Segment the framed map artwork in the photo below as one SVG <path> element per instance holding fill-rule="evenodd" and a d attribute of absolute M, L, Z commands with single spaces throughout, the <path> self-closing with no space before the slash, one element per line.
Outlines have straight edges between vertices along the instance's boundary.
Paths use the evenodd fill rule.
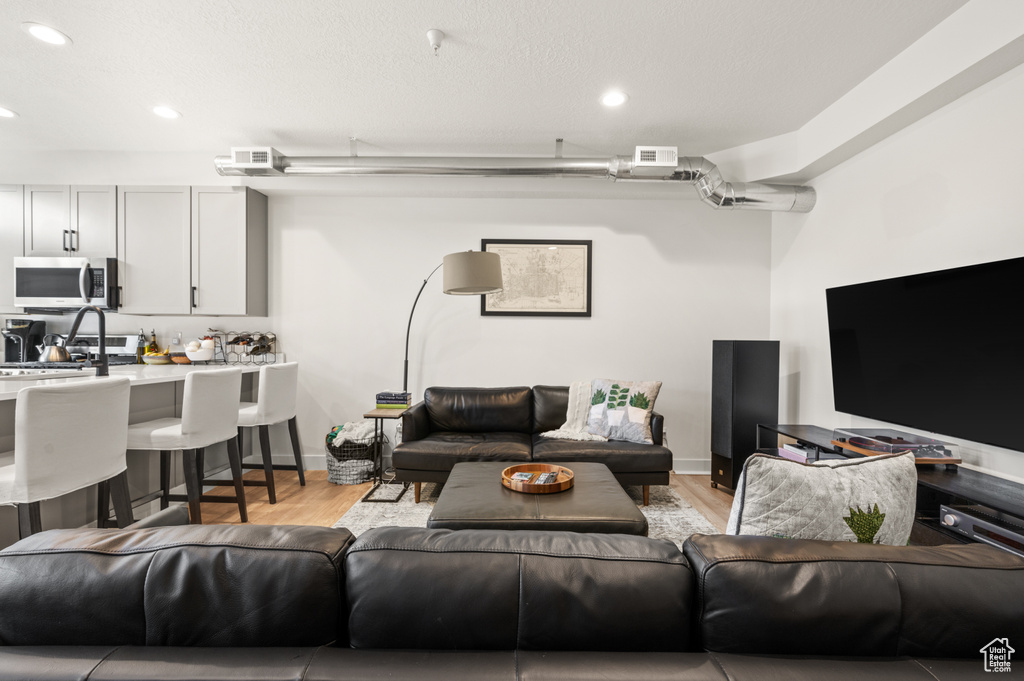
<path fill-rule="evenodd" d="M 591 260 L 592 240 L 514 240 L 482 239 L 482 251 L 498 253 L 501 259 L 503 291 L 481 296 L 481 315 L 591 317 Z"/>

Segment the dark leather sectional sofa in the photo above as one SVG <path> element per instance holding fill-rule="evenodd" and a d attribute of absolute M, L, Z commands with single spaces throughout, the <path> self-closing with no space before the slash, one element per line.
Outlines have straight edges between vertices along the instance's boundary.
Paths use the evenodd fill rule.
<path fill-rule="evenodd" d="M 559 429 L 566 421 L 570 388 L 555 386 L 498 388 L 466 388 L 432 387 L 425 390 L 424 399 L 403 414 L 403 442 L 394 449 L 392 459 L 398 481 L 415 483 L 415 494 L 418 502 L 421 482 L 445 482 L 454 464 L 465 461 L 494 461 L 555 463 L 568 466 L 577 461 L 604 463 L 623 485 L 643 485 L 646 505 L 650 485 L 667 485 L 673 464 L 671 451 L 663 445 L 664 417 L 656 412 L 651 417 L 652 445 L 616 441 L 600 442 L 542 438 L 539 433 Z"/>
<path fill-rule="evenodd" d="M 348 530 L 316 527 L 183 526 L 134 530 L 56 530 L 32 536 L 0 552 L 0 679 L 70 680 L 245 679 L 284 680 L 398 679 L 547 680 L 559 679 L 741 681 L 752 679 L 987 679 L 980 649 L 997 637 L 1019 647 L 1024 640 L 1024 560 L 986 546 L 897 547 L 765 538 L 694 535 L 680 549 L 668 541 L 623 535 L 379 527 L 354 542 Z"/>

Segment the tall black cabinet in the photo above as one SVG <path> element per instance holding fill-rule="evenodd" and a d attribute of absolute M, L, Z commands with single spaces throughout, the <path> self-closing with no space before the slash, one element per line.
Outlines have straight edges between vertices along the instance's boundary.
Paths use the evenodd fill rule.
<path fill-rule="evenodd" d="M 779 375 L 779 357 L 780 345 L 778 341 L 716 340 L 713 344 L 712 408 L 711 422 L 712 487 L 720 485 L 735 489 L 745 461 L 756 450 L 757 423 L 776 424 L 778 419 Z"/>

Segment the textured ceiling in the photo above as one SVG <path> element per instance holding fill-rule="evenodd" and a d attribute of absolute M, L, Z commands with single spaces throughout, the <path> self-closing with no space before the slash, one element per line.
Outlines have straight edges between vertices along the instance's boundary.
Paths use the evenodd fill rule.
<path fill-rule="evenodd" d="M 0 150 L 208 151 L 216 155 L 245 144 L 274 145 L 287 154 L 349 153 L 349 136 L 360 138 L 360 154 L 552 154 L 556 137 L 565 137 L 565 155 L 629 154 L 635 144 L 676 144 L 684 154 L 705 154 L 797 129 L 964 4 L 964 0 L 715 0 L 531 0 L 3 0 L 0 4 L 0 105 L 19 112 L 19 119 L 0 119 Z M 48 24 L 70 35 L 75 44 L 57 49 L 33 39 L 19 28 L 24 20 Z M 628 92 L 630 101 L 616 110 L 599 105 L 599 95 L 613 86 Z M 424 33 L 434 27 L 449 34 L 435 59 Z M 178 122 L 158 119 L 150 109 L 164 103 L 185 114 Z"/>

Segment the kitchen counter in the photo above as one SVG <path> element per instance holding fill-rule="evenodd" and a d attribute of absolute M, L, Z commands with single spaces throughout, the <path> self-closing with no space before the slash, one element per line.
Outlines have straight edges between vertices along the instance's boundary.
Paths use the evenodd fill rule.
<path fill-rule="evenodd" d="M 192 373 L 222 369 L 229 365 L 182 365 L 172 363 L 164 365 L 116 365 L 110 367 L 110 377 L 127 376 L 131 381 L 129 424 L 155 419 L 181 416 L 185 377 Z M 19 390 L 31 386 L 64 384 L 74 382 L 106 380 L 95 377 L 95 368 L 84 368 L 80 376 L 45 379 L 0 379 L 0 452 L 13 451 L 16 416 L 16 397 Z M 42 502 L 43 528 L 88 526 L 95 520 L 96 490 L 94 486 L 64 496 Z M 129 452 L 127 461 L 130 493 L 134 499 L 143 496 L 160 487 L 159 457 L 141 452 Z M 0 506 L 0 549 L 17 541 L 17 514 L 13 507 Z M 239 367 L 243 373 L 239 400 L 254 401 L 258 379 L 259 365 L 230 365 Z M 227 467 L 227 451 L 223 442 L 205 449 L 206 474 L 214 474 Z M 179 452 L 172 454 L 171 483 L 173 488 L 184 484 Z M 136 508 L 136 517 L 141 517 L 158 507 L 158 502 L 153 502 L 146 508 Z M 251 452 L 251 435 L 243 436 L 243 452 Z M 69 447 L 74 448 L 74 434 L 70 432 L 67 442 Z"/>
<path fill-rule="evenodd" d="M 237 366 L 242 369 L 243 374 L 258 373 L 260 365 L 224 365 L 220 364 L 202 365 L 184 365 L 171 363 L 164 365 L 114 365 L 109 368 L 110 376 L 128 376 L 133 387 L 137 386 L 184 381 L 188 373 L 222 369 L 228 366 Z M 30 386 L 49 385 L 90 380 L 104 380 L 95 376 L 95 368 L 84 368 L 79 376 L 31 380 L 21 379 L 0 379 L 0 401 L 15 399 L 19 390 Z"/>

